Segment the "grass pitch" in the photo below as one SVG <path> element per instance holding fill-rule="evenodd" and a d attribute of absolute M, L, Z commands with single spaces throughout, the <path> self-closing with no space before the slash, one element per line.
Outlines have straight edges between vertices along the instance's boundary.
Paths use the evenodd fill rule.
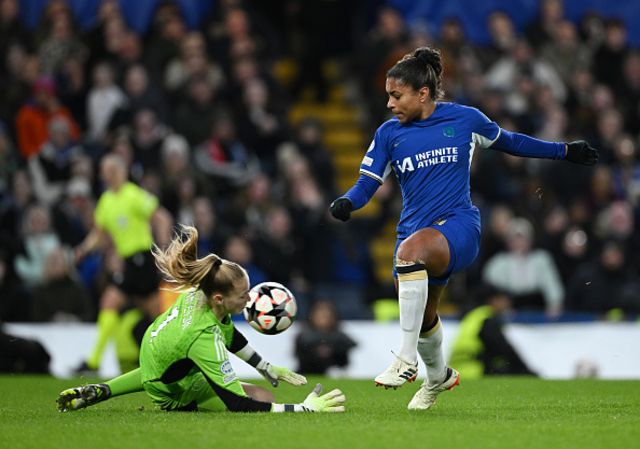
<path fill-rule="evenodd" d="M 405 407 L 418 385 L 412 384 L 395 391 L 375 388 L 372 381 L 363 381 L 310 378 L 310 384 L 320 381 L 328 389 L 339 387 L 347 394 L 347 412 L 343 414 L 292 414 L 166 413 L 155 409 L 144 393 L 115 398 L 89 409 L 63 414 L 56 411 L 55 400 L 60 390 L 83 382 L 33 376 L 1 376 L 0 381 L 0 448 L 55 448 L 72 449 L 98 448 L 139 449 L 146 448 L 195 449 L 242 448 L 277 449 L 349 448 L 434 449 L 490 448 L 541 449 L 640 448 L 640 381 L 547 381 L 535 379 L 501 378 L 462 382 L 460 387 L 442 394 L 432 411 L 410 413 Z M 311 389 L 310 385 L 298 388 L 284 385 L 275 390 L 277 401 L 300 402 Z"/>

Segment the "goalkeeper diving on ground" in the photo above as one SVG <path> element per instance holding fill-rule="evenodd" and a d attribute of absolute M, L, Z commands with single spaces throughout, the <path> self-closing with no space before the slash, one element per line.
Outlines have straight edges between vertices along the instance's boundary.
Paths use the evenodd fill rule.
<path fill-rule="evenodd" d="M 291 404 L 276 403 L 270 391 L 257 386 L 240 382 L 227 356 L 229 351 L 252 366 L 275 387 L 281 380 L 297 386 L 306 384 L 306 378 L 288 369 L 272 365 L 263 359 L 248 343 L 246 339 L 234 326 L 230 316 L 241 311 L 249 300 L 249 280 L 246 270 L 239 265 L 211 254 L 199 259 L 196 253 L 198 234 L 194 227 L 183 227 L 184 237 L 177 234 L 165 251 L 154 246 L 154 255 L 158 269 L 182 292 L 176 303 L 150 325 L 143 338 L 140 353 L 140 367 L 104 383 L 85 385 L 64 390 L 57 399 L 58 410 L 62 412 L 78 410 L 113 397 L 135 392 L 144 391 L 160 409 L 168 411 L 194 411 L 198 410 L 244 412 L 343 412 L 346 397 L 338 388 L 322 395 L 319 383 L 303 402 Z"/>

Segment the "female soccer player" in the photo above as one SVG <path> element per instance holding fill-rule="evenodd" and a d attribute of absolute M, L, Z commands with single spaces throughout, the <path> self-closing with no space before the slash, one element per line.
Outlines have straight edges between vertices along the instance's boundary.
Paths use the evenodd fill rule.
<path fill-rule="evenodd" d="M 345 395 L 337 389 L 321 396 L 319 383 L 304 402 L 297 404 L 272 403 L 272 394 L 265 389 L 241 383 L 229 361 L 227 350 L 232 352 L 255 368 L 276 387 L 280 379 L 295 385 L 306 384 L 306 378 L 287 369 L 274 366 L 263 360 L 233 325 L 229 314 L 239 313 L 249 300 L 249 279 L 245 270 L 239 265 L 211 254 L 199 259 L 196 254 L 198 234 L 194 227 L 184 227 L 186 241 L 178 235 L 164 251 L 154 246 L 154 254 L 157 266 L 183 292 L 172 307 L 157 318 L 147 330 L 142 341 L 139 368 L 103 384 L 86 385 L 62 391 L 58 399 L 58 410 L 63 411 L 76 410 L 102 401 L 110 397 L 142 390 L 163 410 L 227 410 L 235 412 L 344 412 Z"/>
<path fill-rule="evenodd" d="M 441 101 L 443 64 L 439 50 L 424 46 L 405 56 L 388 71 L 386 80 L 387 106 L 395 116 L 379 127 L 361 165 L 359 179 L 349 191 L 331 204 L 330 211 L 335 218 L 346 221 L 352 212 L 365 206 L 393 168 L 400 185 L 403 198 L 403 208 L 397 228 L 394 274 L 398 291 L 402 336 L 400 350 L 392 364 L 374 380 L 377 385 L 396 388 L 417 377 L 417 350 L 426 365 L 427 373 L 426 380 L 408 405 L 408 409 L 428 409 L 433 405 L 439 393 L 452 388 L 459 383 L 459 373 L 445 364 L 442 349 L 442 326 L 437 313 L 438 302 L 451 274 L 466 269 L 478 255 L 480 236 L 480 213 L 470 200 L 470 166 L 474 151 L 479 148 L 503 151 L 517 156 L 562 159 L 585 165 L 594 165 L 599 153 L 584 141 L 565 143 L 547 142 L 504 130 L 475 108 Z"/>

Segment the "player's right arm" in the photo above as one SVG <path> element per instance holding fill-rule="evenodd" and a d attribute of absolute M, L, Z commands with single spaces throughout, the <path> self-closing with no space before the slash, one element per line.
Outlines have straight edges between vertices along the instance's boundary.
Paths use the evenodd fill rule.
<path fill-rule="evenodd" d="M 109 238 L 106 232 L 99 228 L 94 226 L 89 233 L 81 243 L 74 250 L 76 262 L 82 259 L 88 254 L 97 248 L 102 247 L 105 245 Z"/>
<path fill-rule="evenodd" d="M 339 412 L 344 411 L 345 398 L 341 391 L 337 389 L 320 396 L 319 384 L 307 397 L 304 402 L 296 404 L 286 404 L 263 402 L 252 399 L 246 395 L 237 376 L 234 371 L 228 358 L 222 338 L 214 334 L 204 334 L 194 342 L 188 352 L 188 356 L 202 372 L 210 386 L 223 402 L 228 410 L 232 412 Z"/>
<path fill-rule="evenodd" d="M 352 211 L 357 210 L 365 206 L 370 200 L 391 171 L 390 159 L 387 142 L 387 133 L 388 121 L 377 130 L 371 143 L 362 161 L 360 168 L 360 176 L 355 185 L 343 195 L 331 203 L 330 208 L 331 214 L 336 218 L 342 221 L 347 221 L 350 217 Z"/>

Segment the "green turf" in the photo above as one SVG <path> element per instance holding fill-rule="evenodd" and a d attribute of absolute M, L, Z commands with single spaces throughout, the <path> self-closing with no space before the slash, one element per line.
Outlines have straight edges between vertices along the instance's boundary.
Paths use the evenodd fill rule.
<path fill-rule="evenodd" d="M 463 382 L 460 387 L 442 394 L 437 405 L 428 412 L 408 412 L 405 407 L 418 385 L 409 385 L 395 391 L 376 388 L 368 381 L 318 379 L 328 388 L 339 387 L 347 394 L 348 412 L 343 414 L 285 414 L 167 413 L 156 410 L 143 393 L 116 398 L 83 411 L 62 414 L 55 411 L 55 399 L 59 390 L 78 384 L 73 380 L 60 380 L 47 377 L 3 376 L 0 380 L 0 448 L 12 449 L 21 448 L 130 448 L 213 449 L 222 448 L 297 449 L 328 448 L 337 449 L 376 448 L 409 449 L 495 448 L 524 449 L 528 448 L 625 449 L 640 448 L 640 381 L 547 381 L 532 379 L 502 378 Z M 310 388 L 283 386 L 276 390 L 278 400 L 297 402 L 303 399 Z"/>

